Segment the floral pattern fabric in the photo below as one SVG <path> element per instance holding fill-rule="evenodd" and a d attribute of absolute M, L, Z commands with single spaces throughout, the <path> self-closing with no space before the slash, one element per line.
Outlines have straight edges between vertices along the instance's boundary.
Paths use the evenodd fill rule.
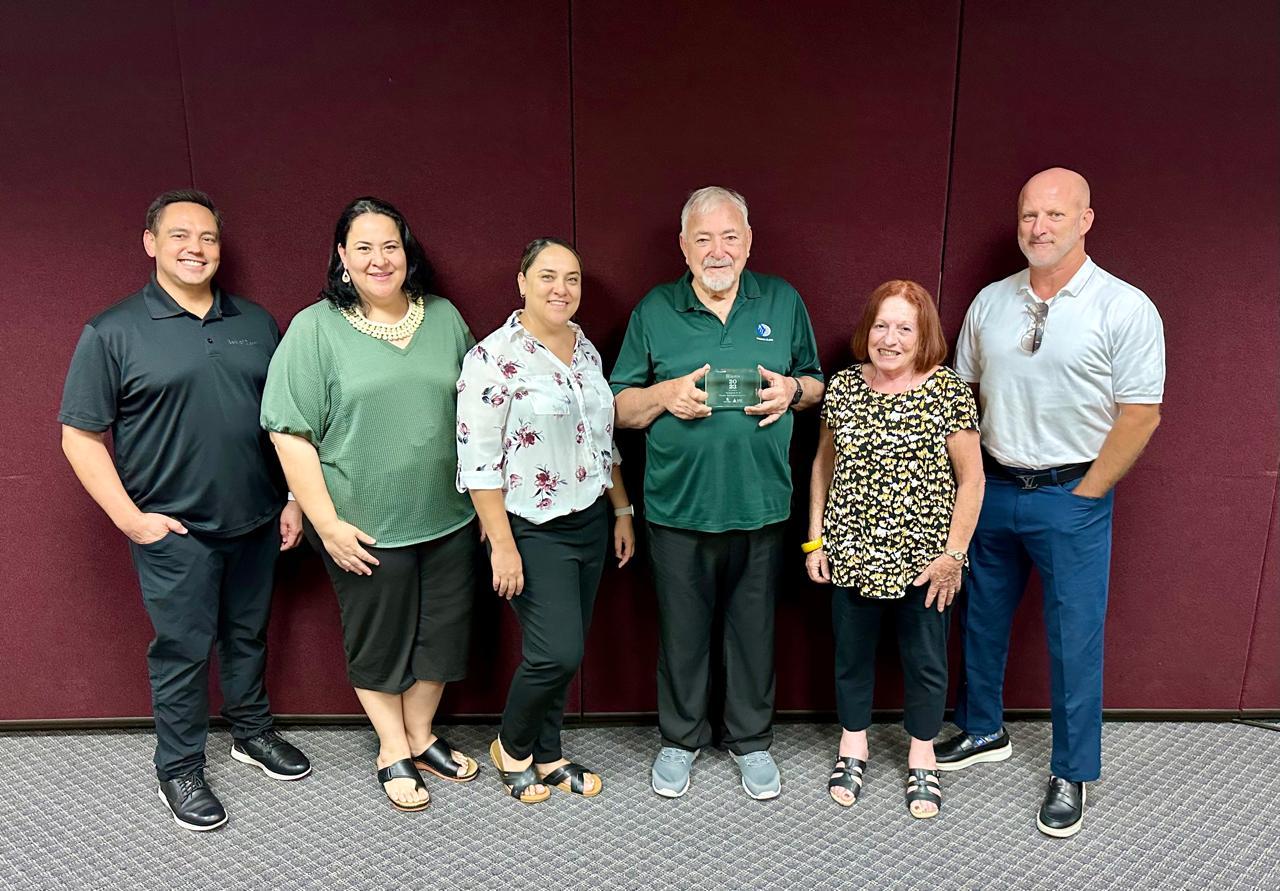
<path fill-rule="evenodd" d="M 857 589 L 864 598 L 895 599 L 904 596 L 906 587 L 945 547 L 956 497 L 956 483 L 946 444 L 947 437 L 960 429 L 977 429 L 978 411 L 970 388 L 952 369 L 941 367 L 920 385 L 899 395 L 876 392 L 866 382 L 859 364 L 833 376 L 820 413 L 833 434 L 835 453 L 833 474 L 825 511 L 823 536 L 834 584 Z"/>
<path fill-rule="evenodd" d="M 472 348 L 465 356 L 457 386 L 457 489 L 503 489 L 507 511 L 538 524 L 591 506 L 611 484 L 612 466 L 621 460 L 613 443 L 614 419 L 613 394 L 604 377 L 599 353 L 577 325 L 569 323 L 576 335 L 571 362 L 568 367 L 519 323 L 520 311 L 514 312 L 505 324 Z"/>

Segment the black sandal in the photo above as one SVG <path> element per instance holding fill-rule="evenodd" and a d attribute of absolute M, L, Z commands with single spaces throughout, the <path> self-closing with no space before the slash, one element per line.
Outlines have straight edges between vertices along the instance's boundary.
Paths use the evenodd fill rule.
<path fill-rule="evenodd" d="M 532 764 L 520 771 L 507 771 L 502 766 L 502 752 L 499 740 L 495 739 L 490 748 L 490 758 L 499 775 L 500 782 L 507 788 L 508 794 L 522 803 L 533 804 L 542 802 L 550 797 L 550 788 L 544 788 L 544 792 L 540 794 L 529 791 L 533 786 L 545 784 L 536 771 Z"/>
<path fill-rule="evenodd" d="M 413 757 L 415 766 L 447 781 L 459 783 L 472 781 L 478 774 L 479 766 L 471 757 L 459 752 L 471 766 L 467 771 L 468 764 L 459 764 L 453 757 L 454 748 L 442 737 L 437 736 L 436 740 L 420 754 Z"/>
<path fill-rule="evenodd" d="M 553 770 L 543 777 L 541 781 L 544 785 L 557 788 L 567 793 L 581 795 L 587 798 L 596 796 L 602 791 L 603 785 L 601 778 L 581 765 L 571 762 Z M 587 774 L 597 777 L 597 784 L 594 790 L 590 792 L 585 792 L 585 778 Z"/>
<path fill-rule="evenodd" d="M 863 775 L 867 765 L 866 761 L 844 756 L 838 756 L 835 762 L 831 776 L 828 782 L 829 795 L 835 788 L 842 788 L 848 790 L 852 795 L 852 800 L 846 802 L 831 794 L 832 800 L 842 807 L 850 807 L 856 803 L 863 786 Z"/>
<path fill-rule="evenodd" d="M 419 772 L 411 759 L 405 758 L 377 771 L 377 780 L 382 786 L 384 793 L 394 808 L 402 812 L 416 812 L 424 810 L 430 805 L 430 797 L 417 804 L 401 804 L 391 797 L 385 784 L 395 779 L 414 779 L 415 789 L 426 791 L 425 785 Z"/>
<path fill-rule="evenodd" d="M 908 810 L 912 817 L 918 819 L 927 819 L 935 817 L 940 813 L 943 799 L 940 784 L 936 770 L 920 769 L 909 769 L 905 791 L 905 799 Z M 915 802 L 925 802 L 934 804 L 936 808 L 932 813 L 918 814 L 910 807 Z"/>

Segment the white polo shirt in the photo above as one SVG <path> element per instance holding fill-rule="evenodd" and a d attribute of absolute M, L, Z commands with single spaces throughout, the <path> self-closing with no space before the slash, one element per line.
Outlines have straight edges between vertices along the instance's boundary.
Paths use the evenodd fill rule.
<path fill-rule="evenodd" d="M 1033 354 L 1022 346 L 1023 334 L 1033 327 L 1030 305 L 1040 300 L 1031 288 L 1028 269 L 983 288 L 969 308 L 958 342 L 955 369 L 963 380 L 980 384 L 982 444 L 1000 464 L 1016 468 L 1041 469 L 1095 460 L 1118 414 L 1117 403 L 1161 404 L 1165 373 L 1163 323 L 1154 305 L 1143 292 L 1106 272 L 1088 258 L 1064 288 L 1047 301 L 1049 307 L 1040 348 Z"/>

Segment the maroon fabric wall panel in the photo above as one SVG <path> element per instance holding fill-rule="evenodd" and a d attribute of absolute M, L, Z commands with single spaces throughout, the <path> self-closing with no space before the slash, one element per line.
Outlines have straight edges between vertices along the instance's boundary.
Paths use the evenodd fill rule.
<path fill-rule="evenodd" d="M 804 296 L 816 328 L 825 369 L 831 373 L 849 362 L 845 347 L 861 300 L 885 278 L 914 277 L 933 290 L 938 283 L 957 39 L 958 3 L 873 4 L 653 3 L 633 5 L 573 3 L 573 67 L 577 235 L 588 273 L 581 317 L 611 363 L 632 308 L 652 285 L 678 277 L 684 269 L 677 243 L 679 209 L 690 190 L 711 183 L 737 188 L 750 202 L 754 242 L 750 268 L 786 277 Z M 654 709 L 655 613 L 649 578 L 641 566 L 605 577 L 585 664 L 587 712 Z M 830 708 L 832 700 L 829 596 L 805 582 L 798 547 L 778 621 L 779 708 Z M 803 539 L 816 418 L 812 412 L 799 423 L 793 449 L 798 504 L 788 549 Z M 637 435 L 620 442 L 633 495 L 639 497 L 643 444 Z"/>
<path fill-rule="evenodd" d="M 1274 497 L 1270 522 L 1270 531 L 1255 614 L 1253 636 L 1249 646 L 1249 653 L 1240 705 L 1243 709 L 1266 709 L 1280 713 L 1280 496 Z"/>
<path fill-rule="evenodd" d="M 123 538 L 83 492 L 60 453 L 57 414 L 66 366 L 85 321 L 144 283 L 151 265 L 140 246 L 146 206 L 157 191 L 190 183 L 171 14 L 167 3 L 120 3 L 110 8 L 87 3 L 8 4 L 0 34 L 0 108 L 4 109 L 4 157 L 0 173 L 0 291 L 6 316 L 0 335 L 5 377 L 2 433 L 5 509 L 0 515 L 5 571 L 0 579 L 0 720 L 149 713 L 145 650 L 150 633 Z"/>
<path fill-rule="evenodd" d="M 1135 472 L 1118 489 L 1106 681 L 1108 707 L 1234 708 L 1242 680 L 1274 491 L 1280 371 L 1275 319 L 1280 282 L 1276 248 L 1280 207 L 1277 149 L 1276 5 L 1242 2 L 1208 16 L 1196 3 L 1090 3 L 1048 8 L 974 0 L 966 2 L 942 298 L 943 317 L 953 336 L 976 290 L 1025 266 L 1014 239 L 1016 194 L 1027 176 L 1054 163 L 1073 167 L 1090 178 L 1097 217 L 1088 241 L 1091 254 L 1104 267 L 1149 293 L 1165 322 L 1169 365 L 1162 425 Z M 1045 706 L 1043 636 L 1023 610 L 1011 660 L 1006 702 L 1012 706 Z M 1229 348 L 1218 349 L 1211 331 L 1229 331 Z"/>
<path fill-rule="evenodd" d="M 571 220 L 567 6 L 557 0 L 520 3 L 427 4 L 398 2 L 369 7 L 348 3 L 308 4 L 306 16 L 270 3 L 179 3 L 178 23 L 189 113 L 194 179 L 220 201 L 228 218 L 226 282 L 272 309 L 282 323 L 314 299 L 324 277 L 335 220 L 344 204 L 358 195 L 373 194 L 391 201 L 406 215 L 438 272 L 438 291 L 455 302 L 479 339 L 496 327 L 517 304 L 516 273 L 523 244 L 542 233 L 570 234 Z M 271 693 L 278 712 L 359 711 L 345 674 L 336 601 L 312 554 L 285 564 L 272 627 Z M 518 631 L 510 611 L 487 598 L 477 606 L 471 678 L 450 688 L 444 707 L 449 712 L 500 712 L 511 672 L 518 661 Z"/>

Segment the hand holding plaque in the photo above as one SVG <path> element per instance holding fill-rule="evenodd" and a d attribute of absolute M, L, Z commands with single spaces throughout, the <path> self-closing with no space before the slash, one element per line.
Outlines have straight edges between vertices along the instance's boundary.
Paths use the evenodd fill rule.
<path fill-rule="evenodd" d="M 707 373 L 702 383 L 707 395 L 707 406 L 713 410 L 740 410 L 759 404 L 762 379 L 758 368 L 712 368 Z"/>

